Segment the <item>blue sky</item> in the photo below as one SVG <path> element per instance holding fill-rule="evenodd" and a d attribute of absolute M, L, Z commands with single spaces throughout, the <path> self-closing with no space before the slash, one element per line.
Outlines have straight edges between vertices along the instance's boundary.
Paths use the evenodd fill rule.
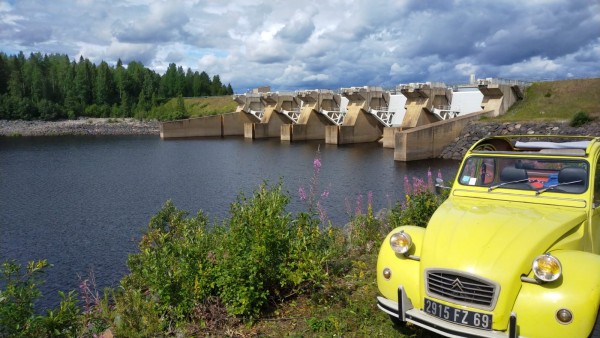
<path fill-rule="evenodd" d="M 274 90 L 317 89 L 334 89 L 353 86 L 380 86 L 391 88 L 403 83 L 432 81 L 459 84 L 468 82 L 470 73 L 479 78 L 493 77 L 533 81 L 537 80 L 600 77 L 600 0 L 507 0 L 485 1 L 472 0 L 390 1 L 368 0 L 274 1 L 252 0 L 156 0 L 0 0 L 0 51 L 9 54 L 38 52 L 68 54 L 73 60 L 82 56 L 96 63 L 103 60 L 114 65 L 119 57 L 125 63 L 135 60 L 160 73 L 164 72 L 170 63 L 220 76 L 223 83 L 230 83 L 238 94 L 258 86 L 269 85 Z"/>

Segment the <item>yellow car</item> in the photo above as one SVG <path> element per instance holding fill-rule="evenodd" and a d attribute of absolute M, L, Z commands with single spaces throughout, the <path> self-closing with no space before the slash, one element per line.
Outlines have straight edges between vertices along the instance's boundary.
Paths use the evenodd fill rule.
<path fill-rule="evenodd" d="M 447 199 L 434 213 L 426 228 L 408 225 L 396 228 L 387 236 L 380 249 L 377 263 L 378 307 L 398 323 L 410 323 L 448 337 L 600 337 L 600 321 L 598 314 L 600 301 L 600 137 L 532 136 L 519 135 L 486 138 L 473 145 L 463 160 Z"/>

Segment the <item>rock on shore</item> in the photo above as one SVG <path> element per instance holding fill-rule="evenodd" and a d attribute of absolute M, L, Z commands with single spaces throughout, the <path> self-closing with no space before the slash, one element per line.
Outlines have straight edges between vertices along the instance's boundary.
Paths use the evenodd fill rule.
<path fill-rule="evenodd" d="M 71 135 L 159 135 L 160 125 L 158 121 L 141 121 L 130 118 L 81 118 L 83 119 L 56 121 L 34 121 L 12 120 L 0 120 L 0 136 L 48 136 Z"/>
<path fill-rule="evenodd" d="M 591 136 L 600 136 L 600 121 L 596 120 L 579 127 L 570 127 L 568 122 L 510 122 L 498 123 L 475 121 L 467 125 L 456 139 L 441 152 L 440 158 L 447 159 L 461 160 L 469 148 L 477 141 L 485 137 L 500 135 L 529 135 L 533 134 L 540 135 L 568 135 Z"/>

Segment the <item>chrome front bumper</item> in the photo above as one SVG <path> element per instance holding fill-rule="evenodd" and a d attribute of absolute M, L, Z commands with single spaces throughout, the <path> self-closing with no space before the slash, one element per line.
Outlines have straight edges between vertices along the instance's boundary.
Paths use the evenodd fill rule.
<path fill-rule="evenodd" d="M 406 295 L 402 286 L 398 287 L 398 298 L 401 302 L 396 302 L 380 296 L 377 297 L 379 309 L 403 322 L 408 322 L 444 336 L 460 338 L 464 337 L 483 338 L 515 338 L 519 337 L 517 333 L 516 314 L 512 313 L 510 317 L 509 327 L 508 331 L 487 331 L 468 327 L 452 323 L 442 320 L 430 315 L 419 309 L 415 309 L 410 300 Z"/>

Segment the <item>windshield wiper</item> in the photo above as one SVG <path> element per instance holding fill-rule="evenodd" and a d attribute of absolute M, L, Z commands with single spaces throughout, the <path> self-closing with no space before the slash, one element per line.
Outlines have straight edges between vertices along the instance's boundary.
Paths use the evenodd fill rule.
<path fill-rule="evenodd" d="M 526 183 L 524 182 L 531 183 L 539 182 L 536 180 L 530 180 L 526 178 L 527 179 L 515 180 L 516 181 L 503 182 L 499 184 L 491 186 L 488 188 L 488 192 L 489 192 L 497 188 L 501 187 L 505 185 L 519 183 Z"/>
<path fill-rule="evenodd" d="M 577 181 L 565 182 L 564 182 L 548 186 L 548 187 L 537 190 L 536 191 L 536 195 L 538 195 L 548 190 L 552 190 L 555 188 L 560 186 L 572 184 L 579 183 L 583 182 L 583 180 L 575 180 Z"/>

